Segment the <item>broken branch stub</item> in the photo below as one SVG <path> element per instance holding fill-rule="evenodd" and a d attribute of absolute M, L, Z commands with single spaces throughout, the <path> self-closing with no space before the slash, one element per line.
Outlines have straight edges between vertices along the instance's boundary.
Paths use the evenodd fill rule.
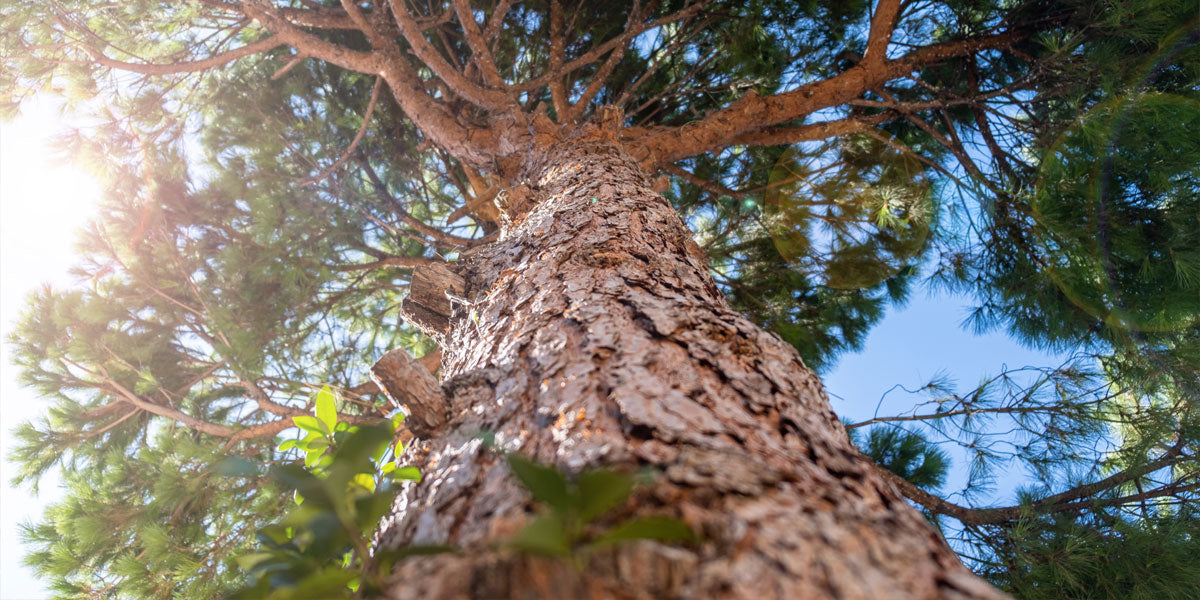
<path fill-rule="evenodd" d="M 444 345 L 444 338 L 450 327 L 450 318 L 452 314 L 452 303 L 446 292 L 456 296 L 463 295 L 465 288 L 465 280 L 443 263 L 418 266 L 413 272 L 408 295 L 401 304 L 401 313 L 405 320 L 439 343 Z"/>
<path fill-rule="evenodd" d="M 397 407 L 404 409 L 407 413 L 406 424 L 414 434 L 419 435 L 436 429 L 445 424 L 448 402 L 440 386 L 430 371 L 415 360 L 403 349 L 397 348 L 387 353 L 374 364 L 370 371 L 371 378 L 390 401 Z"/>

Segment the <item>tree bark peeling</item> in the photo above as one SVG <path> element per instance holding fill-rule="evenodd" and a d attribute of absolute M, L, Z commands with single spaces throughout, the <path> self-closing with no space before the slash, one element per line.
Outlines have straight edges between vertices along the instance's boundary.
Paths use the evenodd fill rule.
<path fill-rule="evenodd" d="M 409 286 L 409 293 L 401 303 L 401 315 L 411 324 L 440 343 L 444 343 L 445 337 L 450 328 L 450 319 L 454 297 L 459 297 L 465 291 L 465 283 L 462 277 L 445 264 L 435 263 L 415 267 Z"/>
<path fill-rule="evenodd" d="M 376 541 L 383 547 L 449 542 L 464 553 L 410 559 L 397 566 L 390 597 L 431 600 L 457 598 L 999 598 L 1003 596 L 970 573 L 924 520 L 850 443 L 818 380 L 791 346 L 731 309 L 711 279 L 685 225 L 634 160 L 619 147 L 596 137 L 562 142 L 524 165 L 533 208 L 506 224 L 500 240 L 469 255 L 459 267 L 469 305 L 454 304 L 444 342 L 443 387 L 450 402 L 448 423 L 433 437 L 411 444 L 404 458 L 424 471 L 424 481 L 406 485 Z M 493 433 L 496 447 L 574 471 L 589 467 L 653 468 L 660 476 L 619 512 L 624 516 L 670 515 L 685 520 L 703 540 L 692 549 L 647 542 L 619 546 L 594 557 L 581 572 L 552 561 L 493 550 L 530 516 L 532 505 L 496 452 L 482 447 L 480 432 Z"/>

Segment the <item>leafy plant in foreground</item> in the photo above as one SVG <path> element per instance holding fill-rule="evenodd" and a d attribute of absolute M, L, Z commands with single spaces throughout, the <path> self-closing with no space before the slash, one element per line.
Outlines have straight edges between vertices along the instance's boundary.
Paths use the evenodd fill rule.
<path fill-rule="evenodd" d="M 368 545 L 372 533 L 389 509 L 396 494 L 394 480 L 420 480 L 416 467 L 398 466 L 394 459 L 401 449 L 390 444 L 403 417 L 402 413 L 386 423 L 355 427 L 337 419 L 336 398 L 327 387 L 316 396 L 315 416 L 295 416 L 292 421 L 305 433 L 302 438 L 283 441 L 278 448 L 282 453 L 298 449 L 305 454 L 304 466 L 291 464 L 274 467 L 269 474 L 275 482 L 293 491 L 297 506 L 280 522 L 259 530 L 260 550 L 237 558 L 238 565 L 250 575 L 253 584 L 232 596 L 239 599 L 346 598 L 369 595 L 381 589 L 382 578 L 402 553 L 373 556 Z"/>
<path fill-rule="evenodd" d="M 510 542 L 510 547 L 520 552 L 566 558 L 585 559 L 589 551 L 626 542 L 645 539 L 677 543 L 695 542 L 696 536 L 687 525 L 678 519 L 662 516 L 631 518 L 610 527 L 588 527 L 629 499 L 637 482 L 634 476 L 616 471 L 600 469 L 584 471 L 574 478 L 569 478 L 559 470 L 514 454 L 507 454 L 506 459 L 513 473 L 521 484 L 542 507 L 541 513 L 529 522 Z"/>

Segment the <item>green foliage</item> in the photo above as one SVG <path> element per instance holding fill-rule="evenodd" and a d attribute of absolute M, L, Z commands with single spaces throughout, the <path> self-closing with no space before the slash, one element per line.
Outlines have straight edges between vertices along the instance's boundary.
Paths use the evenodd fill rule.
<path fill-rule="evenodd" d="M 1022 600 L 1185 600 L 1193 598 L 1200 587 L 1200 566 L 1196 559 L 1200 546 L 1200 521 L 1194 513 L 1167 513 L 1160 516 L 1132 521 L 1120 519 L 1107 523 L 1088 523 L 1070 519 L 1024 520 L 1010 532 L 1011 545 L 982 569 L 997 586 Z"/>
<path fill-rule="evenodd" d="M 594 525 L 627 501 L 635 489 L 635 476 L 610 470 L 586 470 L 571 479 L 558 469 L 539 464 L 515 454 L 506 454 L 506 460 L 517 480 L 543 508 L 507 545 L 520 552 L 566 558 L 586 558 L 588 551 L 630 541 L 647 539 L 673 543 L 690 543 L 696 540 L 695 533 L 680 520 L 665 516 L 635 517 L 606 526 Z"/>
<path fill-rule="evenodd" d="M 267 525 L 286 505 L 289 499 L 254 478 L 228 478 L 228 460 L 218 447 L 204 443 L 185 428 L 162 429 L 154 435 L 153 443 L 131 454 L 108 452 L 105 464 L 64 471 L 65 499 L 49 507 L 40 522 L 23 526 L 22 538 L 31 550 L 25 560 L 48 585 L 55 597 L 135 597 L 154 598 L 223 596 L 241 583 L 242 575 L 228 564 L 229 557 L 250 550 L 252 532 Z"/>
<path fill-rule="evenodd" d="M 271 480 L 294 495 L 296 505 L 278 522 L 259 529 L 257 536 L 259 544 L 257 551 L 236 557 L 237 565 L 250 576 L 252 584 L 229 597 L 244 599 L 325 598 L 360 597 L 379 593 L 391 566 L 406 553 L 372 553 L 369 546 L 372 533 L 390 509 L 397 490 L 392 485 L 395 480 L 420 479 L 413 467 L 398 467 L 394 459 L 401 449 L 391 445 L 402 416 L 388 422 L 365 426 L 350 426 L 336 418 L 334 393 L 325 387 L 317 394 L 316 417 L 298 416 L 292 419 L 307 432 L 303 438 L 285 440 L 277 447 L 281 453 L 295 449 L 306 454 L 304 468 L 293 463 L 273 467 L 268 474 Z M 440 548 L 406 549 L 407 554 L 434 552 Z"/>
<path fill-rule="evenodd" d="M 851 430 L 852 439 L 864 453 L 882 467 L 908 480 L 918 487 L 934 490 L 944 483 L 951 464 L 947 455 L 919 434 L 896 427 L 885 426 L 871 428 L 865 441 L 857 438 L 855 430 Z"/>

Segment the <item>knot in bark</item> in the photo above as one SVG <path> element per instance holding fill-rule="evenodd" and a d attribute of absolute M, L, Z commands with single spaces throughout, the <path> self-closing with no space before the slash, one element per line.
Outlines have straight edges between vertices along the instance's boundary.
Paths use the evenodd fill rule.
<path fill-rule="evenodd" d="M 501 225 L 507 228 L 519 221 L 536 205 L 536 192 L 524 183 L 520 183 L 497 194 L 495 198 L 495 205 L 500 211 Z"/>

